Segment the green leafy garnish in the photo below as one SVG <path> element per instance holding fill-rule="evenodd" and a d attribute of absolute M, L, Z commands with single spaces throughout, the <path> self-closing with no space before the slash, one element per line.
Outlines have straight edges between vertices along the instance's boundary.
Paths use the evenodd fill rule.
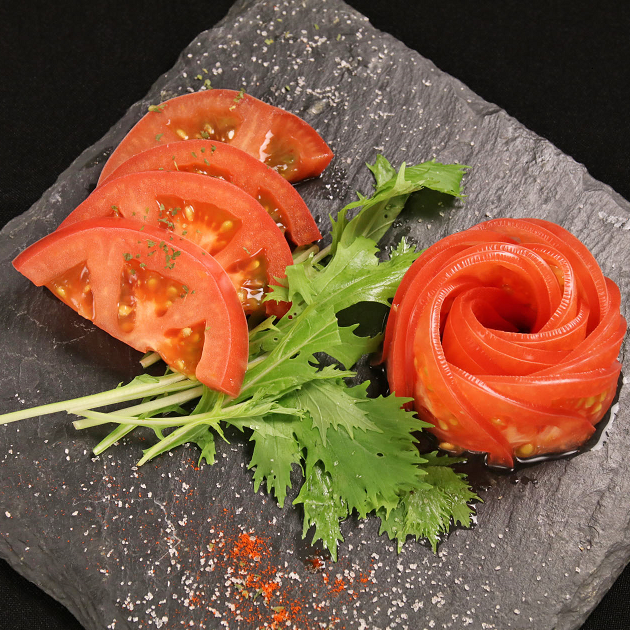
<path fill-rule="evenodd" d="M 98 455 L 139 426 L 153 429 L 157 442 L 145 450 L 138 466 L 186 442 L 199 445 L 201 461 L 214 464 L 217 436 L 225 440 L 225 427 L 229 425 L 244 433 L 254 446 L 250 463 L 255 491 L 263 486 L 283 508 L 297 468 L 302 474 L 295 504 L 302 507 L 304 536 L 313 527 L 313 542 L 320 540 L 336 560 L 338 544 L 342 541 L 341 522 L 353 514 L 363 519 L 371 512 L 381 519 L 381 530 L 401 548 L 408 536 L 427 539 L 434 549 L 453 524 L 470 526 L 474 496 L 461 474 L 455 473 L 447 464 L 460 460 L 418 452 L 417 432 L 428 425 L 401 407 L 409 400 L 392 396 L 374 398 L 367 395 L 369 383 L 348 384 L 357 374 L 351 370 L 362 356 L 377 351 L 383 337 L 380 331 L 367 336 L 357 334 L 358 324 L 340 324 L 340 314 L 359 304 L 371 303 L 387 309 L 404 275 L 419 254 L 402 240 L 386 260 L 377 246 L 413 192 L 426 188 L 461 197 L 461 180 L 466 167 L 429 162 L 396 170 L 380 155 L 370 168 L 376 180 L 376 192 L 344 207 L 333 222 L 331 245 L 318 252 L 316 247 L 294 253 L 294 264 L 286 269 L 286 278 L 269 292 L 267 299 L 291 302 L 289 313 L 279 320 L 270 317 L 251 330 L 249 363 L 240 394 L 233 400 L 175 373 L 160 378 L 141 376 L 128 385 L 94 396 L 1 416 L 0 423 L 63 410 L 82 417 L 74 423 L 77 430 L 112 422 L 119 425 L 93 449 Z M 101 406 L 135 400 L 143 402 L 106 414 L 94 410 Z M 180 252 L 161 243 L 168 265 L 173 265 Z M 158 359 L 144 357 L 144 366 Z M 349 216 L 355 208 L 361 208 L 353 218 Z"/>
<path fill-rule="evenodd" d="M 446 466 L 425 465 L 424 469 L 425 475 L 421 487 L 403 497 L 395 508 L 388 514 L 386 510 L 379 508 L 376 513 L 381 519 L 381 527 L 379 533 L 387 533 L 390 539 L 396 539 L 399 552 L 408 535 L 427 539 L 435 552 L 440 539 L 440 534 L 449 531 L 451 522 L 466 527 L 470 527 L 472 514 L 468 503 L 478 498 L 469 488 L 462 474 L 455 473 L 452 469 Z"/>

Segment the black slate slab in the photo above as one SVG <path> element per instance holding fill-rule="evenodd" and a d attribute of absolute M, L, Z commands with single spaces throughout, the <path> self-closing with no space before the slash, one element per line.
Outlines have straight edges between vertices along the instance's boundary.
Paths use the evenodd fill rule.
<path fill-rule="evenodd" d="M 245 531 L 269 538 L 273 554 L 272 568 L 282 575 L 285 602 L 303 602 L 304 594 L 323 593 L 328 603 L 319 611 L 307 606 L 310 622 L 344 620 L 348 627 L 572 628 L 578 625 L 628 558 L 623 529 L 627 519 L 623 429 L 627 403 L 622 389 L 619 412 L 607 444 L 573 460 L 545 464 L 525 473 L 538 483 L 511 484 L 525 475 L 499 479 L 485 494 L 476 531 L 454 533 L 435 558 L 421 546 L 408 544 L 400 558 L 376 532 L 376 523 L 347 523 L 340 562 L 321 573 L 306 571 L 308 549 L 300 540 L 299 518 L 289 510 L 280 511 L 262 494 L 253 497 L 249 475 L 244 469 L 246 444 L 224 448 L 222 466 L 196 471 L 190 466 L 197 458 L 192 450 L 179 452 L 150 469 L 132 470 L 140 446 L 135 439 L 109 456 L 90 460 L 89 451 L 99 435 L 74 433 L 63 417 L 4 428 L 2 553 L 24 573 L 66 604 L 87 628 L 179 627 L 181 621 L 200 627 L 256 627 L 250 622 L 237 622 L 231 608 L 227 571 L 208 548 Z M 627 203 L 585 174 L 584 169 L 388 36 L 378 35 L 344 4 L 312 3 L 281 15 L 282 32 L 293 30 L 293 38 L 268 37 L 279 15 L 270 7 L 242 2 L 220 28 L 203 35 L 184 54 L 180 63 L 100 144 L 85 152 L 35 208 L 4 230 L 3 257 L 9 260 L 20 247 L 49 231 L 91 188 L 99 171 L 98 159 L 160 94 L 196 86 L 193 77 L 211 59 L 216 87 L 233 87 L 244 78 L 248 92 L 303 115 L 329 139 L 338 156 L 324 179 L 300 187 L 311 208 L 321 217 L 349 200 L 355 187 L 367 191 L 370 181 L 362 166 L 381 145 L 392 162 L 417 161 L 431 157 L 472 164 L 466 205 L 447 208 L 430 220 L 417 213 L 399 229 L 422 245 L 491 215 L 536 216 L 554 219 L 583 239 L 627 295 Z M 15 334 L 4 353 L 10 373 L 19 375 L 4 391 L 17 392 L 31 404 L 94 391 L 130 377 L 135 356 L 69 314 L 57 303 L 12 275 L 4 290 L 2 319 Z M 338 593 L 323 581 L 327 574 L 346 582 Z M 405 95 L 386 90 L 403 80 L 413 88 Z M 214 606 L 216 613 L 197 605 L 195 598 Z M 3 408 L 16 408 L 14 399 L 3 400 Z"/>

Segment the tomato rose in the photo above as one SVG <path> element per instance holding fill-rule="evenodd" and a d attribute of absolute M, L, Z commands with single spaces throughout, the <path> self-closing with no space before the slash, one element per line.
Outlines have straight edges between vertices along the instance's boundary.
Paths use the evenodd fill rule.
<path fill-rule="evenodd" d="M 604 276 L 593 256 L 583 244 L 563 228 L 543 220 L 496 219 L 445 238 L 428 249 L 408 271 L 396 294 L 387 326 L 384 351 L 391 391 L 400 396 L 412 397 L 418 416 L 434 425 L 433 431 L 444 450 L 486 452 L 489 464 L 510 467 L 518 459 L 573 450 L 586 442 L 614 399 L 621 366 L 617 358 L 627 325 L 620 313 L 620 295 L 616 284 Z"/>

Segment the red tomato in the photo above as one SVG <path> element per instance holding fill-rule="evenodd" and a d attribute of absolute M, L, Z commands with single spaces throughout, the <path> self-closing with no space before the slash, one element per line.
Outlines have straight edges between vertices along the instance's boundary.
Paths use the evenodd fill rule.
<path fill-rule="evenodd" d="M 235 397 L 239 393 L 248 360 L 248 331 L 245 316 L 230 280 L 220 265 L 195 244 L 179 237 L 171 241 L 165 232 L 149 226 L 140 232 L 137 222 L 106 218 L 88 220 L 56 231 L 25 250 L 14 261 L 15 268 L 38 286 L 46 285 L 54 294 L 80 314 L 116 338 L 143 352 L 151 350 L 158 352 L 169 366 L 175 370 L 194 377 L 207 386 Z"/>
<path fill-rule="evenodd" d="M 396 293 L 387 327 L 384 350 L 391 390 L 400 396 L 412 397 L 419 416 L 434 425 L 433 430 L 444 450 L 486 452 L 490 464 L 511 467 L 515 459 L 574 450 L 586 441 L 613 401 L 621 366 L 616 359 L 627 327 L 621 314 L 619 288 L 603 274 L 587 248 L 563 228 L 543 220 L 496 219 L 441 240 L 425 252 L 410 269 Z"/>
<path fill-rule="evenodd" d="M 102 172 L 100 181 L 107 179 L 114 170 L 132 156 L 152 147 L 177 141 L 193 139 L 209 139 L 228 143 L 243 150 L 277 171 L 291 182 L 319 175 L 334 156 L 328 146 L 312 127 L 295 115 L 267 104 L 244 93 L 231 90 L 213 89 L 179 96 L 153 107 L 131 130 L 112 154 Z"/>
<path fill-rule="evenodd" d="M 274 279 L 284 277 L 286 266 L 292 264 L 292 255 L 287 242 L 271 217 L 251 196 L 228 182 L 194 173 L 149 171 L 116 178 L 98 188 L 66 218 L 62 227 L 90 218 L 106 216 L 119 216 L 161 229 L 165 239 L 167 235 L 178 235 L 194 242 L 214 257 L 227 272 L 235 287 L 246 313 L 260 311 L 264 296 Z M 267 313 L 282 316 L 286 311 L 286 304 L 266 302 Z"/>
<path fill-rule="evenodd" d="M 101 179 L 101 184 L 121 176 L 142 171 L 169 171 L 192 172 L 219 178 L 234 184 L 259 201 L 272 217 L 281 230 L 285 231 L 295 245 L 300 246 L 321 239 L 321 234 L 308 208 L 295 188 L 275 171 L 242 150 L 218 141 L 200 140 L 190 140 L 155 147 L 142 152 L 132 157 L 120 166 L 105 179 Z"/>

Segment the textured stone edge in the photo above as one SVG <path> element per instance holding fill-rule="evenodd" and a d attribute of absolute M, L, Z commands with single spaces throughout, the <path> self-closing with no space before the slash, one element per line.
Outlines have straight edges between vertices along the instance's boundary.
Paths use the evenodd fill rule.
<path fill-rule="evenodd" d="M 630 531 L 625 538 L 610 550 L 605 560 L 577 591 L 572 599 L 564 605 L 558 614 L 558 621 L 553 630 L 569 630 L 579 627 L 589 615 L 609 589 L 630 559 L 628 548 L 630 541 Z M 9 221 L 0 234 L 9 236 L 37 215 L 42 202 L 67 180 L 70 174 L 80 164 L 88 161 L 109 148 L 109 138 L 118 127 L 134 120 L 138 109 L 160 92 L 165 83 L 165 78 L 184 65 L 185 55 L 197 39 L 196 37 L 180 54 L 175 64 L 154 82 L 143 98 L 132 104 L 121 118 L 96 142 L 82 151 L 67 167 L 29 210 Z M 48 557 L 46 567 L 56 567 L 59 571 L 33 571 L 21 562 L 19 554 L 3 536 L 0 553 L 16 571 L 61 603 L 87 628 L 100 628 L 101 617 L 96 607 L 83 600 L 75 588 L 70 595 L 58 585 L 58 576 L 64 573 L 53 558 Z M 450 78 L 455 84 L 465 89 L 456 95 L 480 116 L 499 116 L 508 118 L 520 127 L 523 133 L 532 139 L 541 140 L 553 147 L 554 151 L 577 166 L 582 174 L 582 191 L 595 191 L 604 193 L 618 206 L 626 212 L 630 212 L 630 206 L 626 200 L 609 186 L 591 176 L 585 166 L 564 153 L 548 140 L 530 130 L 500 107 L 487 101 L 472 91 L 458 79 L 441 70 L 433 64 L 438 72 Z M 232 6 L 227 14 L 211 29 L 218 29 L 230 23 L 233 17 L 255 6 L 259 0 L 242 0 Z M 346 4 L 348 11 L 358 16 L 362 14 Z M 586 611 L 580 613 L 579 606 L 589 601 Z M 398 41 L 386 32 L 378 31 L 383 36 Z M 598 587 L 592 592 L 593 583 L 598 581 Z M 420 53 L 412 49 L 407 49 L 416 54 Z"/>

